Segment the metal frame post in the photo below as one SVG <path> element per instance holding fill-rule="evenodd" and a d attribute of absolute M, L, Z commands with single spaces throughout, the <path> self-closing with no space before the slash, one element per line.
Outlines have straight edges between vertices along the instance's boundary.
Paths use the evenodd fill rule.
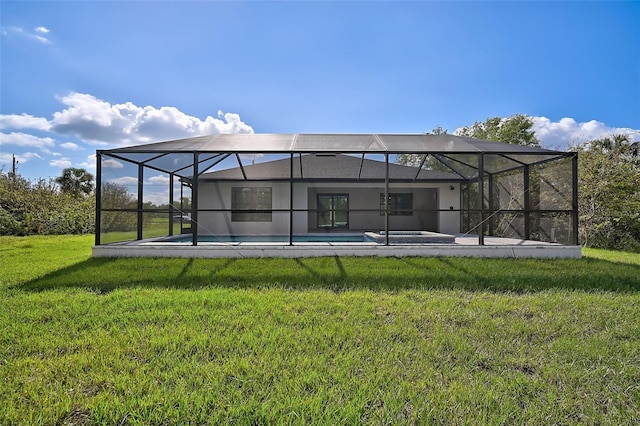
<path fill-rule="evenodd" d="M 294 155 L 292 152 L 290 155 L 290 173 L 289 188 L 290 192 L 289 197 L 289 246 L 293 246 L 293 179 Z"/>
<path fill-rule="evenodd" d="M 102 193 L 101 189 L 102 175 L 102 155 L 100 151 L 97 151 L 96 156 L 96 178 L 95 195 L 96 199 L 95 212 L 95 238 L 94 242 L 96 246 L 101 245 L 101 217 L 102 199 L 101 201 Z"/>
<path fill-rule="evenodd" d="M 488 230 L 489 235 L 494 235 L 495 231 L 494 208 L 494 178 L 493 174 L 489 174 L 488 179 L 488 192 L 489 224 L 488 222 L 489 228 L 489 232 Z"/>
<path fill-rule="evenodd" d="M 184 183 L 181 178 L 180 181 L 180 205 L 179 212 L 181 217 L 180 222 L 180 234 L 184 233 L 183 214 L 184 216 L 184 201 L 183 203 L 184 195 Z"/>
<path fill-rule="evenodd" d="M 198 177 L 198 160 L 199 158 L 198 153 L 194 152 L 193 155 L 193 174 L 191 192 L 191 221 L 192 243 L 193 247 L 198 245 Z"/>
<path fill-rule="evenodd" d="M 169 182 L 169 236 L 174 236 L 173 229 L 173 219 L 175 210 L 174 205 L 174 174 L 170 172 L 169 177 L 170 177 Z"/>
<path fill-rule="evenodd" d="M 138 168 L 138 187 L 137 218 L 137 240 L 143 240 L 143 204 L 144 184 L 143 186 L 144 178 L 144 165 L 139 163 Z"/>
<path fill-rule="evenodd" d="M 478 187 L 479 209 L 480 217 L 478 237 L 478 245 L 484 245 L 484 156 L 482 153 L 478 155 Z"/>
<path fill-rule="evenodd" d="M 578 191 L 578 153 L 574 152 L 572 158 L 572 220 L 573 236 L 572 241 L 575 246 L 579 245 L 579 228 Z"/>
<path fill-rule="evenodd" d="M 389 155 L 387 151 L 385 154 L 385 245 L 388 246 L 390 245 L 390 238 L 389 233 L 390 235 L 389 224 L 389 192 Z"/>
<path fill-rule="evenodd" d="M 523 181 L 524 186 L 523 190 L 524 196 L 524 239 L 529 241 L 530 237 L 530 228 L 531 214 L 530 191 L 530 166 L 525 164 L 524 168 Z"/>

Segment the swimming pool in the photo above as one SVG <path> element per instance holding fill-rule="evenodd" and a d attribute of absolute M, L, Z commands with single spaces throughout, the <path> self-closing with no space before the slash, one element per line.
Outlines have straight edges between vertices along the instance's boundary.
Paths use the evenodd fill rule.
<path fill-rule="evenodd" d="M 456 237 L 453 235 L 429 231 L 390 231 L 388 240 L 390 244 L 454 244 Z M 386 232 L 381 231 L 377 233 L 369 232 L 365 232 L 364 236 L 370 241 L 376 242 L 383 245 L 387 239 Z"/>
<path fill-rule="evenodd" d="M 225 236 L 205 235 L 198 235 L 198 243 L 231 242 L 264 242 L 289 243 L 289 235 L 229 235 Z M 363 234 L 329 234 L 325 235 L 309 234 L 302 234 L 292 236 L 293 242 L 321 242 L 325 243 L 336 242 L 375 242 Z M 187 243 L 192 241 L 192 235 L 179 235 L 181 236 L 168 238 L 166 241 L 177 242 L 183 242 Z"/>
<path fill-rule="evenodd" d="M 292 239 L 293 243 L 369 243 L 386 244 L 387 237 L 384 231 L 376 232 L 352 233 L 302 234 L 293 235 Z M 455 244 L 455 235 L 426 231 L 390 231 L 388 240 L 391 245 L 404 244 Z M 289 243 L 289 235 L 224 235 L 220 236 L 212 235 L 198 235 L 198 243 Z M 190 243 L 193 239 L 189 233 L 160 240 L 167 242 Z"/>

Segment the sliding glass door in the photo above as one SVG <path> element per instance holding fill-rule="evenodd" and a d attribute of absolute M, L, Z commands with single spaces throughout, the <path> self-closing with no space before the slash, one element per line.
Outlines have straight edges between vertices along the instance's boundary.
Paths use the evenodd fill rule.
<path fill-rule="evenodd" d="M 318 205 L 318 228 L 348 228 L 349 224 L 348 220 L 349 214 L 349 198 L 348 194 L 318 194 L 317 207 Z"/>

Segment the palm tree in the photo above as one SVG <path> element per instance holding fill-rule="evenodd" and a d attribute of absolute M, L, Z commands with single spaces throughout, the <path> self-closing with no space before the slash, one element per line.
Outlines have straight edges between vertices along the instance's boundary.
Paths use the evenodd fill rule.
<path fill-rule="evenodd" d="M 640 141 L 632 142 L 631 136 L 627 134 L 615 134 L 611 136 L 594 140 L 590 144 L 592 149 L 595 149 L 606 154 L 612 159 L 616 159 L 620 158 L 629 162 L 637 164 L 640 159 Z"/>
<path fill-rule="evenodd" d="M 62 192 L 69 194 L 76 198 L 90 194 L 93 189 L 93 175 L 89 173 L 84 169 L 80 168 L 65 168 L 63 171 L 61 176 L 56 178 L 55 180 L 60 186 Z"/>

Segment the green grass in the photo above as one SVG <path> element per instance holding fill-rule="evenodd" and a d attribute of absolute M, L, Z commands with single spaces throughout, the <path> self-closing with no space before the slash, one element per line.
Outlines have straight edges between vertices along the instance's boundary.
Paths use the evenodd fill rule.
<path fill-rule="evenodd" d="M 151 238 L 164 237 L 169 235 L 169 224 L 168 219 L 164 218 L 152 217 L 144 223 L 143 232 L 143 238 Z M 103 232 L 101 235 L 101 244 L 106 244 L 125 241 L 135 240 L 137 237 L 137 230 L 134 225 L 129 231 L 119 231 Z M 180 235 L 181 231 L 179 222 L 172 222 L 173 231 L 173 235 Z M 186 229 L 190 229 L 190 224 L 185 224 L 182 226 Z"/>
<path fill-rule="evenodd" d="M 0 424 L 316 424 L 469 424 L 637 424 L 640 420 L 640 254 L 585 249 L 582 260 L 552 260 L 417 258 L 215 259 L 90 259 L 91 237 L 56 237 L 0 238 Z"/>

